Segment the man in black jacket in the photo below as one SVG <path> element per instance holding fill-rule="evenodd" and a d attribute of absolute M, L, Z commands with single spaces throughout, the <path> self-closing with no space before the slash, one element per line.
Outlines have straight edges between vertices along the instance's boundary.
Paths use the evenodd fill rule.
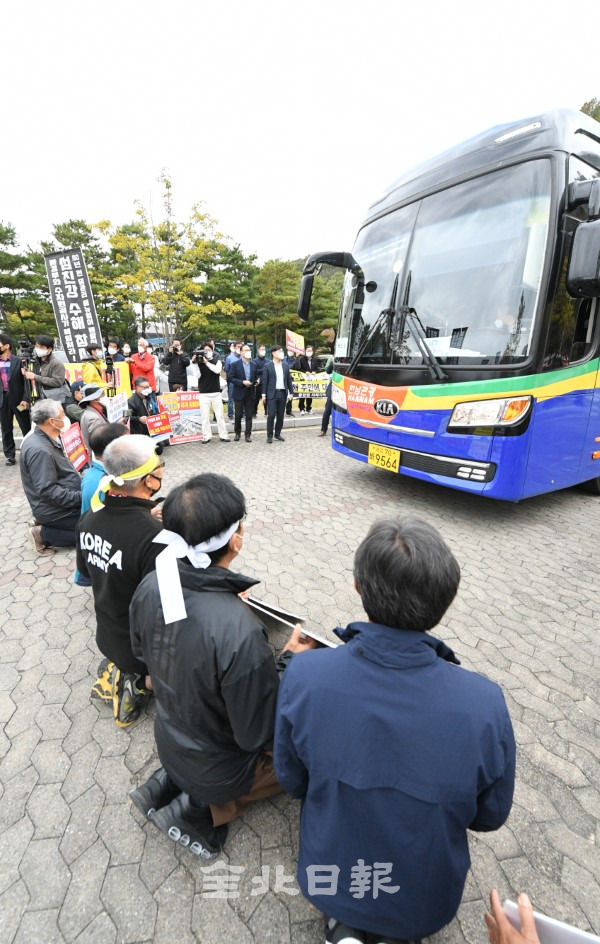
<path fill-rule="evenodd" d="M 221 380 L 222 364 L 218 355 L 214 349 L 214 344 L 213 340 L 206 340 L 203 345 L 194 355 L 192 359 L 197 365 L 199 372 L 198 390 L 201 408 L 203 444 L 210 443 L 212 436 L 210 414 L 212 409 L 216 421 L 219 438 L 223 442 L 230 442 L 224 417 L 223 403 L 221 395 Z"/>
<path fill-rule="evenodd" d="M 100 481 L 99 492 L 92 498 L 91 510 L 82 516 L 77 527 L 77 567 L 80 573 L 90 578 L 93 590 L 97 625 L 96 642 L 106 659 L 99 669 L 99 678 L 93 689 L 97 698 L 99 691 L 106 691 L 106 701 L 111 701 L 117 727 L 128 727 L 136 720 L 147 698 L 147 666 L 132 652 L 129 627 L 129 606 L 135 590 L 144 576 L 154 569 L 156 558 L 161 548 L 152 541 L 161 528 L 156 507 L 151 500 L 161 487 L 163 467 L 150 438 L 131 434 L 115 440 L 103 452 L 103 462 L 107 476 Z M 104 506 L 99 496 L 107 491 Z"/>
<path fill-rule="evenodd" d="M 254 407 L 254 391 L 257 385 L 257 371 L 255 363 L 251 359 L 251 347 L 247 344 L 243 344 L 241 351 L 241 359 L 232 364 L 229 373 L 229 380 L 233 387 L 233 396 L 235 416 L 234 427 L 234 440 L 239 442 L 241 435 L 242 414 L 245 413 L 245 441 L 251 442 L 252 423 Z"/>
<path fill-rule="evenodd" d="M 41 399 L 34 404 L 31 411 L 31 418 L 35 428 L 32 434 L 24 440 L 20 455 L 20 469 L 23 488 L 35 519 L 28 526 L 30 539 L 36 551 L 41 555 L 53 553 L 53 547 L 73 547 L 75 543 L 75 528 L 79 517 L 81 501 L 81 479 L 66 456 L 59 441 L 60 434 L 71 425 L 61 404 L 50 399 Z"/>
<path fill-rule="evenodd" d="M 187 391 L 187 368 L 190 364 L 190 358 L 183 352 L 181 340 L 175 338 L 170 346 L 167 354 L 163 357 L 162 364 L 168 368 L 168 375 L 169 391 L 174 392 L 180 390 Z"/>
<path fill-rule="evenodd" d="M 296 362 L 295 370 L 305 373 L 315 373 L 317 369 L 312 345 L 307 345 L 306 350 L 304 355 L 299 356 Z M 312 397 L 304 398 L 300 396 L 298 405 L 300 414 L 312 412 Z"/>
<path fill-rule="evenodd" d="M 239 595 L 258 582 L 231 571 L 229 567 L 244 545 L 245 498 L 238 488 L 228 479 L 208 472 L 193 479 L 169 493 L 163 509 L 164 532 L 155 540 L 168 545 L 156 562 L 156 571 L 143 580 L 133 598 L 130 611 L 132 651 L 148 665 L 157 702 L 155 737 L 162 767 L 130 795 L 134 803 L 163 832 L 205 859 L 213 858 L 225 840 L 226 824 L 242 813 L 250 802 L 281 792 L 273 772 L 271 751 L 279 675 L 262 623 Z M 289 654 L 283 658 L 282 671 L 292 654 L 311 647 L 301 643 L 299 626 L 285 648 Z"/>
<path fill-rule="evenodd" d="M 267 423 L 267 443 L 273 443 L 273 428 L 275 424 L 275 438 L 283 443 L 284 437 L 280 435 L 283 425 L 286 402 L 291 402 L 293 394 L 293 387 L 290 370 L 285 362 L 283 349 L 276 345 L 271 348 L 273 361 L 267 364 L 263 373 L 263 400 L 267 405 L 268 414 Z"/>
<path fill-rule="evenodd" d="M 30 404 L 25 395 L 24 380 L 21 359 L 13 354 L 10 338 L 5 333 L 0 333 L 0 423 L 2 435 L 2 444 L 7 466 L 14 466 L 16 462 L 16 450 L 13 431 L 15 417 L 24 437 L 28 433 L 31 427 L 31 420 L 29 410 Z"/>
<path fill-rule="evenodd" d="M 257 357 L 253 361 L 257 369 L 257 378 L 258 384 L 255 389 L 254 416 L 257 417 L 258 406 L 261 401 L 262 392 L 263 372 L 268 362 L 266 358 L 266 348 L 264 344 L 259 344 Z M 267 412 L 266 402 L 263 406 L 265 416 Z"/>

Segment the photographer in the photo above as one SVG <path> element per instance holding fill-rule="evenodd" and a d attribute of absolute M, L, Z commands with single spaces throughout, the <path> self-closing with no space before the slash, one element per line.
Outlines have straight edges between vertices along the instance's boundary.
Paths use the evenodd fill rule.
<path fill-rule="evenodd" d="M 54 354 L 54 340 L 50 336 L 39 335 L 34 338 L 34 352 L 35 358 L 31 369 L 22 367 L 22 375 L 31 382 L 35 382 L 37 396 L 62 401 L 68 394 L 65 384 L 65 368 L 63 364 Z"/>
<path fill-rule="evenodd" d="M 169 391 L 174 392 L 180 390 L 187 391 L 187 368 L 190 364 L 190 359 L 183 351 L 181 341 L 175 338 L 169 348 L 162 361 L 163 366 L 168 367 L 168 375 Z"/>
<path fill-rule="evenodd" d="M 0 422 L 2 434 L 2 444 L 7 466 L 14 466 L 16 462 L 13 430 L 15 416 L 24 437 L 28 433 L 31 427 L 31 420 L 29 410 L 29 402 L 25 394 L 25 384 L 21 368 L 22 364 L 21 359 L 13 354 L 10 338 L 3 332 L 0 336 Z"/>
<path fill-rule="evenodd" d="M 221 362 L 214 350 L 214 345 L 212 341 L 206 341 L 201 348 L 195 350 L 192 362 L 197 364 L 199 372 L 198 390 L 201 408 L 203 441 L 204 444 L 208 443 L 212 437 L 210 418 L 211 407 L 217 424 L 219 438 L 224 442 L 229 442 L 224 416 L 220 379 L 222 368 Z"/>

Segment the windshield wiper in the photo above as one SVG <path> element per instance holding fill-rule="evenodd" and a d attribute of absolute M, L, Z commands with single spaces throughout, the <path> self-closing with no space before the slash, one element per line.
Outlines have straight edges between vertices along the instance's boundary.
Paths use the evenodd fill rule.
<path fill-rule="evenodd" d="M 438 360 L 433 353 L 426 340 L 426 332 L 415 309 L 409 306 L 401 306 L 398 310 L 397 315 L 403 318 L 404 322 L 407 326 L 415 342 L 432 377 L 439 382 L 445 382 L 449 378 L 442 368 Z"/>
<path fill-rule="evenodd" d="M 393 285 L 389 306 L 381 311 L 370 329 L 361 341 L 353 358 L 348 368 L 347 374 L 351 375 L 359 363 L 367 347 L 379 329 L 383 327 L 384 323 L 388 320 L 388 333 L 390 332 L 392 320 L 395 316 L 397 311 L 396 304 L 399 280 L 399 274 L 396 274 Z"/>

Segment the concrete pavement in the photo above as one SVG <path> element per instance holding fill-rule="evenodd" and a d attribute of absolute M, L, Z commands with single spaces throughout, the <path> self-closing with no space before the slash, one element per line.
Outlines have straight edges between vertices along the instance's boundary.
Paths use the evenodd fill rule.
<path fill-rule="evenodd" d="M 502 684 L 513 719 L 519 749 L 516 800 L 508 824 L 496 833 L 471 835 L 472 867 L 457 920 L 434 938 L 435 944 L 479 944 L 487 938 L 482 916 L 490 887 L 496 884 L 502 899 L 526 888 L 537 909 L 600 933 L 600 658 L 597 647 L 600 501 L 574 489 L 515 505 L 498 504 L 385 473 L 340 456 L 310 427 L 287 430 L 286 442 L 267 445 L 264 432 L 257 431 L 252 442 L 177 445 L 164 453 L 166 489 L 203 470 L 228 473 L 247 495 L 249 514 L 240 570 L 263 579 L 260 595 L 305 612 L 311 624 L 325 631 L 363 615 L 351 578 L 352 553 L 373 520 L 381 516 L 413 512 L 437 524 L 457 555 L 463 574 L 460 592 L 438 633 L 457 653 L 463 663 Z M 209 867 L 147 825 L 127 801 L 127 793 L 157 766 L 152 731 L 153 708 L 133 730 L 117 731 L 106 706 L 88 700 L 98 661 L 90 591 L 72 585 L 73 551 L 38 558 L 25 537 L 29 510 L 21 489 L 18 468 L 0 467 L 2 517 L 0 639 L 0 939 L 3 944 L 71 942 L 97 944 L 217 944 L 223 941 L 322 944 L 321 916 L 299 895 L 294 879 L 299 807 L 284 795 L 257 805 L 232 826 L 225 854 Z"/>

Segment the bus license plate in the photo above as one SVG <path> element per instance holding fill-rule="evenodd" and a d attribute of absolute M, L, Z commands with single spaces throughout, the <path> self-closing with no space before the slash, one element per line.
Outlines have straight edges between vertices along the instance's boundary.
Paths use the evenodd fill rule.
<path fill-rule="evenodd" d="M 368 464 L 374 465 L 380 468 L 395 472 L 399 472 L 400 460 L 400 451 L 395 449 L 372 443 L 370 442 L 368 452 Z"/>

